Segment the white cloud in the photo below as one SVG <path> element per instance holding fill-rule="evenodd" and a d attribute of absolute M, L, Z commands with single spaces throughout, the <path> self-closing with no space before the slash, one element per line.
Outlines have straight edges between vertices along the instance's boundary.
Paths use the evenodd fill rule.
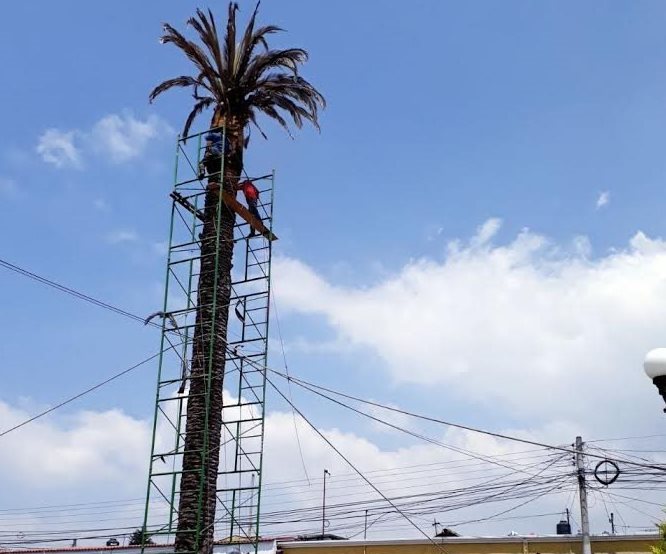
<path fill-rule="evenodd" d="M 105 527 L 125 527 L 141 520 L 152 422 L 131 417 L 118 410 L 97 411 L 79 411 L 63 419 L 43 418 L 5 436 L 0 454 L 0 488 L 11 491 L 15 488 L 25 496 L 38 494 L 42 505 L 134 498 L 138 500 L 129 508 L 117 507 L 105 517 Z M 494 503 L 490 501 L 461 510 L 445 511 L 445 505 L 460 503 L 477 493 L 463 490 L 503 475 L 519 480 L 538 474 L 563 478 L 567 490 L 555 491 L 514 514 L 556 513 L 566 505 L 574 480 L 567 453 L 551 468 L 545 468 L 552 455 L 531 447 L 465 431 L 445 428 L 427 434 L 446 444 L 447 448 L 414 440 L 398 447 L 383 447 L 363 436 L 363 420 L 350 431 L 340 428 L 324 428 L 320 431 L 387 496 L 438 494 L 435 504 L 437 519 L 446 524 L 478 518 L 513 506 L 522 500 Z M 329 469 L 331 476 L 327 483 L 327 505 L 346 503 L 346 507 L 336 510 L 340 519 L 333 518 L 332 531 L 347 535 L 363 530 L 363 511 L 356 510 L 356 520 L 345 519 L 354 512 L 348 503 L 381 498 L 298 416 L 295 421 L 290 412 L 270 411 L 266 418 L 262 513 L 303 508 L 319 513 L 323 468 Z M 495 430 L 555 444 L 572 435 L 581 428 L 552 424 L 540 428 Z M 524 522 L 492 522 L 483 525 L 461 526 L 461 531 L 505 534 L 511 528 L 525 532 L 550 530 L 555 522 L 547 519 L 536 526 L 531 520 Z M 378 523 L 369 536 L 416 536 L 416 532 L 395 514 L 382 525 Z M 50 512 L 51 528 L 90 528 L 90 515 L 85 511 L 68 512 L 66 517 Z M 264 526 L 263 533 L 273 535 L 296 529 L 316 532 L 320 521 L 316 515 L 308 522 Z M 24 410 L 0 402 L 0 418 L 4 429 L 25 420 L 29 414 Z M 164 421 L 158 427 L 158 451 L 168 451 L 172 446 L 173 429 Z M 605 529 L 605 511 L 592 504 L 593 532 Z M 20 528 L 44 530 L 44 521 L 37 520 Z M 389 507 L 378 501 L 376 513 L 370 513 L 370 522 Z M 225 449 L 221 459 L 231 463 L 234 451 Z M 641 507 L 659 517 L 660 507 Z M 233 419 L 238 408 L 227 408 L 226 417 Z M 16 507 L 21 504 L 9 493 L 12 502 L 2 507 Z M 303 462 L 308 470 L 310 483 L 304 479 Z M 303 461 L 296 438 L 295 425 L 298 429 Z M 234 404 L 232 397 L 225 392 L 225 403 Z M 419 525 L 428 530 L 429 524 L 418 518 Z M 491 457 L 491 462 L 483 462 L 479 457 Z M 411 424 L 417 428 L 421 425 L 412 419 Z"/>
<path fill-rule="evenodd" d="M 119 163 L 127 162 L 142 155 L 150 141 L 167 134 L 173 134 L 173 130 L 159 117 L 151 115 L 143 121 L 126 112 L 121 115 L 113 114 L 106 116 L 95 124 L 89 137 L 96 151 L 102 156 L 108 156 L 112 162 Z"/>
<path fill-rule="evenodd" d="M 496 235 L 500 230 L 502 223 L 501 219 L 497 218 L 490 218 L 477 228 L 477 232 L 471 241 L 470 246 L 477 248 L 487 245 Z"/>
<path fill-rule="evenodd" d="M 128 229 L 118 229 L 107 234 L 105 237 L 106 242 L 110 244 L 116 244 L 132 242 L 136 242 L 139 238 L 138 234 L 134 230 Z"/>
<path fill-rule="evenodd" d="M 113 482 L 124 490 L 131 490 L 145 471 L 147 460 L 139 458 L 135 453 L 144 451 L 149 442 L 150 428 L 146 422 L 134 419 L 118 410 L 111 410 L 103 412 L 83 411 L 58 424 L 49 419 L 34 422 L 2 438 L 3 444 L 0 466 L 4 475 L 11 475 L 14 480 L 36 488 L 60 489 L 74 485 L 84 488 L 91 483 L 102 483 L 106 480 Z M 0 419 L 4 430 L 27 418 L 29 414 L 0 401 Z"/>
<path fill-rule="evenodd" d="M 608 191 L 602 191 L 599 195 L 596 202 L 596 209 L 600 209 L 608 205 L 610 201 L 610 192 Z"/>
<path fill-rule="evenodd" d="M 52 164 L 59 168 L 82 168 L 84 157 L 95 156 L 111 163 L 120 164 L 129 162 L 144 155 L 151 141 L 158 140 L 166 135 L 173 135 L 174 131 L 164 120 L 153 114 L 144 119 L 136 118 L 129 111 L 118 114 L 110 114 L 102 118 L 88 130 L 82 129 L 64 131 L 54 128 L 48 129 L 40 136 L 37 147 L 37 151 L 45 162 Z"/>
<path fill-rule="evenodd" d="M 59 168 L 78 168 L 82 167 L 82 160 L 80 148 L 75 143 L 77 136 L 77 131 L 64 132 L 54 128 L 46 130 L 38 139 L 37 152 L 41 157 L 44 162 L 49 163 Z"/>
<path fill-rule="evenodd" d="M 397 430 L 382 423 L 385 422 L 396 427 L 404 429 L 413 430 L 414 426 L 414 420 L 407 415 L 399 412 L 385 409 L 379 406 L 371 405 L 363 406 L 363 411 L 382 422 L 372 420 L 372 427 L 382 432 L 387 432 L 391 433 Z M 383 403 L 379 401 L 370 399 L 370 401 L 386 405 L 392 408 L 402 408 L 392 403 Z"/>
<path fill-rule="evenodd" d="M 341 287 L 328 282 L 299 260 L 281 258 L 275 265 L 282 310 L 323 316 L 338 339 L 379 356 L 395 382 L 429 386 L 443 385 L 448 394 L 507 413 L 542 421 L 589 420 L 599 432 L 613 431 L 615 426 L 630 430 L 652 420 L 660 401 L 640 369 L 646 351 L 662 343 L 666 303 L 666 243 L 637 232 L 626 249 L 591 260 L 589 241 L 577 238 L 572 249 L 559 249 L 544 237 L 525 230 L 507 245 L 491 246 L 488 241 L 498 232 L 498 220 L 489 220 L 468 243 L 450 242 L 447 255 L 441 261 L 425 258 L 408 262 L 400 271 L 370 287 Z M 599 406 L 633 406 L 626 413 Z"/>

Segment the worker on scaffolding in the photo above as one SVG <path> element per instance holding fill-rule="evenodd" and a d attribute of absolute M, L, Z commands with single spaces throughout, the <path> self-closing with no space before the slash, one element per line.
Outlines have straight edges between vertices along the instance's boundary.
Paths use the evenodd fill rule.
<path fill-rule="evenodd" d="M 199 179 L 203 179 L 207 172 L 209 184 L 221 182 L 222 161 L 224 153 L 223 143 L 227 142 L 223 137 L 223 132 L 216 130 L 211 130 L 205 136 L 206 143 L 205 152 L 199 165 Z"/>
<path fill-rule="evenodd" d="M 258 210 L 259 191 L 250 179 L 241 182 L 235 186 L 237 191 L 242 191 L 244 195 L 248 207 L 248 211 L 257 219 L 259 223 L 262 223 L 262 218 Z M 255 230 L 252 225 L 248 236 L 251 237 L 255 235 Z"/>

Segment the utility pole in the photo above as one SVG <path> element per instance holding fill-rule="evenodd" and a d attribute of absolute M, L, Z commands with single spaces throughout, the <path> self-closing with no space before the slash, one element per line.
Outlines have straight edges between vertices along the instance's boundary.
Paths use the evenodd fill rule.
<path fill-rule="evenodd" d="M 614 535 L 615 535 L 615 528 L 614 517 L 614 513 L 611 512 L 610 515 L 609 522 L 611 525 L 611 534 Z"/>
<path fill-rule="evenodd" d="M 368 509 L 365 510 L 364 530 L 364 540 L 366 540 L 367 536 L 368 518 Z"/>
<path fill-rule="evenodd" d="M 434 517 L 433 522 L 433 524 L 432 524 L 435 529 L 435 536 L 437 536 L 439 532 L 438 527 L 440 524 Z"/>
<path fill-rule="evenodd" d="M 326 495 L 326 476 L 329 475 L 330 477 L 330 472 L 326 469 L 324 469 L 323 480 L 323 489 L 322 512 L 322 540 L 324 539 L 325 529 L 325 515 Z"/>
<path fill-rule="evenodd" d="M 592 554 L 589 529 L 589 520 L 587 496 L 584 468 L 583 446 L 584 444 L 581 437 L 577 435 L 575 445 L 576 455 L 575 460 L 576 464 L 579 489 L 579 495 L 581 515 L 582 547 L 582 554 Z"/>

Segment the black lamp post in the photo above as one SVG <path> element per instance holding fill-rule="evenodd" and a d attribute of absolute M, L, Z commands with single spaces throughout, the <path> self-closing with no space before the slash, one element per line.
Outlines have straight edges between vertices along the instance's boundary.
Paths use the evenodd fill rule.
<path fill-rule="evenodd" d="M 647 353 L 644 363 L 644 371 L 658 389 L 659 393 L 666 403 L 666 348 L 657 348 Z M 666 412 L 666 408 L 664 408 L 664 412 Z"/>

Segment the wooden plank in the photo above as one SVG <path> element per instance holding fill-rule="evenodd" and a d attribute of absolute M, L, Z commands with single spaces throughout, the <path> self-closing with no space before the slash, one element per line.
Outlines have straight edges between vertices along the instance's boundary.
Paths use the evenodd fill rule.
<path fill-rule="evenodd" d="M 273 241 L 278 239 L 278 237 L 267 229 L 260 220 L 259 220 L 250 213 L 248 209 L 236 200 L 235 196 L 226 191 L 222 191 L 222 197 L 226 205 L 240 216 L 256 231 L 270 240 Z"/>

